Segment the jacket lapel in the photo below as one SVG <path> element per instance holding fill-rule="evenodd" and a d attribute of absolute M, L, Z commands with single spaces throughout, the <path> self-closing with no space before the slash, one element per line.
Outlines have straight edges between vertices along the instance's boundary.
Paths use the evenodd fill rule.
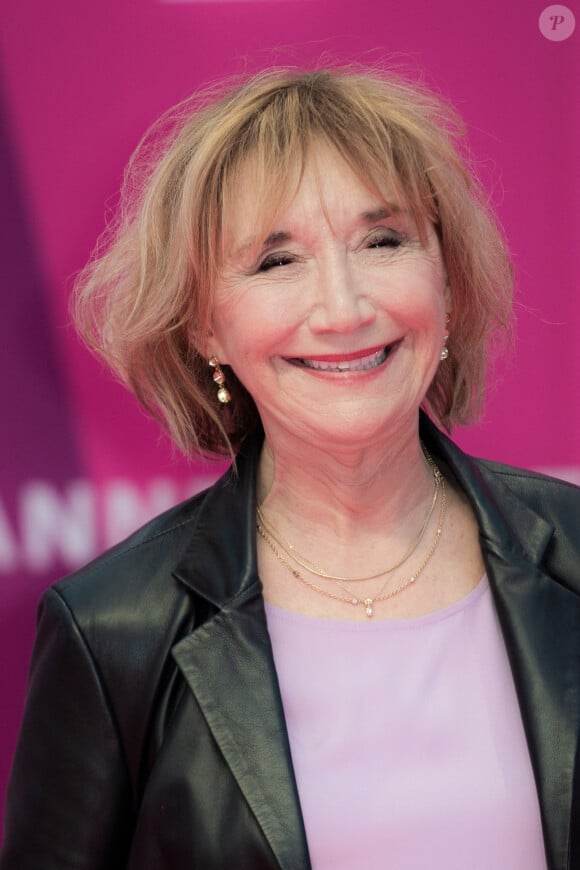
<path fill-rule="evenodd" d="M 554 532 L 554 528 L 530 508 L 502 482 L 499 475 L 486 472 L 439 433 L 429 432 L 435 443 L 433 451 L 443 457 L 472 503 L 478 517 L 482 550 L 511 665 L 534 770 L 542 817 L 547 855 L 551 870 L 569 870 L 571 835 L 578 836 L 579 831 L 571 831 L 575 767 L 580 731 L 580 597 L 543 571 L 541 564 Z"/>
<path fill-rule="evenodd" d="M 544 574 L 535 566 L 489 548 L 486 552 L 488 572 L 494 588 L 496 605 L 505 638 L 533 763 L 542 814 L 547 852 L 551 867 L 557 870 L 568 868 L 571 830 L 575 760 L 578 746 L 580 714 L 578 675 L 580 671 L 580 606 L 578 597 Z"/>
<path fill-rule="evenodd" d="M 201 610 L 207 612 L 208 602 L 214 614 L 175 646 L 172 653 L 198 703 L 216 742 L 256 819 L 280 867 L 284 870 L 310 869 L 310 862 L 292 763 L 282 704 L 265 616 L 261 584 L 257 574 L 255 519 L 255 476 L 261 439 L 249 444 L 248 456 L 238 459 L 238 474 L 227 474 L 218 485 L 208 492 L 190 548 L 174 572 L 175 576 L 205 602 Z"/>
<path fill-rule="evenodd" d="M 188 636 L 174 648 L 173 654 L 195 696 L 222 754 L 255 816 L 281 868 L 288 870 L 310 867 L 303 825 L 290 757 L 290 751 L 266 625 L 260 587 L 256 584 L 230 606 L 225 607 L 218 615 Z"/>

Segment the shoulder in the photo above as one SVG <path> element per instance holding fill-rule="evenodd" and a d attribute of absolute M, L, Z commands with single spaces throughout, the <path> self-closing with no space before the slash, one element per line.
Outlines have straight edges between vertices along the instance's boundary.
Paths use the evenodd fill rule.
<path fill-rule="evenodd" d="M 55 584 L 49 592 L 60 597 L 81 630 L 96 639 L 112 634 L 118 637 L 135 635 L 140 626 L 151 636 L 179 625 L 178 637 L 183 630 L 183 623 L 192 617 L 185 611 L 193 606 L 192 588 L 177 577 L 179 567 L 185 560 L 191 572 L 205 574 L 215 550 L 229 543 L 230 550 L 240 526 L 247 518 L 248 505 L 253 504 L 256 466 L 262 443 L 261 432 L 251 433 L 237 457 L 236 468 L 230 468 L 209 488 L 158 516 L 121 542 L 78 571 Z"/>
<path fill-rule="evenodd" d="M 79 616 L 87 609 L 94 613 L 95 603 L 108 602 L 117 607 L 124 598 L 131 600 L 134 606 L 141 596 L 147 597 L 152 588 L 165 586 L 173 565 L 187 545 L 198 520 L 199 514 L 209 489 L 175 506 L 152 520 L 123 541 L 102 554 L 82 568 L 54 584 L 53 588 Z"/>
<path fill-rule="evenodd" d="M 535 563 L 539 560 L 544 570 L 570 588 L 580 591 L 580 487 L 568 482 L 533 471 L 474 457 L 465 453 L 427 418 L 422 417 L 422 434 L 436 458 L 444 463 L 456 484 L 469 499 L 479 525 L 481 545 L 485 547 L 492 542 L 506 554 L 518 552 L 526 555 Z"/>
<path fill-rule="evenodd" d="M 580 487 L 565 481 L 538 473 L 485 460 L 471 459 L 484 482 L 487 492 L 525 550 L 538 545 L 542 553 L 541 564 L 545 571 L 569 588 L 580 593 Z M 541 542 L 545 539 L 545 547 Z"/>
<path fill-rule="evenodd" d="M 139 746 L 142 738 L 140 721 L 146 723 L 155 704 L 155 698 L 173 678 L 173 667 L 169 665 L 172 648 L 198 624 L 208 618 L 207 604 L 198 600 L 173 574 L 175 566 L 189 546 L 203 515 L 206 501 L 224 486 L 227 478 L 222 478 L 214 486 L 158 516 L 122 542 L 81 569 L 56 583 L 43 595 L 38 610 L 38 621 L 33 668 L 40 671 L 53 661 L 52 667 L 67 670 L 85 668 L 108 700 L 122 733 L 133 734 Z M 128 756 L 132 756 L 132 747 L 127 747 Z"/>
<path fill-rule="evenodd" d="M 563 523 L 576 529 L 580 536 L 580 487 L 563 480 L 536 472 L 492 461 L 472 458 L 472 462 L 478 467 L 488 486 L 500 500 L 503 487 L 507 489 L 528 507 L 550 522 L 557 526 Z"/>
<path fill-rule="evenodd" d="M 497 507 L 500 511 L 517 509 L 518 505 L 521 509 L 531 511 L 541 517 L 548 523 L 557 526 L 562 524 L 580 533 L 580 487 L 568 482 L 533 471 L 486 459 L 478 458 L 464 452 L 426 416 L 421 416 L 421 433 L 430 450 L 445 462 L 460 486 L 475 504 L 490 509 Z"/>
<path fill-rule="evenodd" d="M 192 597 L 189 590 L 174 577 L 173 571 L 196 536 L 199 525 L 203 523 L 205 506 L 209 501 L 226 500 L 234 476 L 228 472 L 211 487 L 156 517 L 119 544 L 108 550 L 79 570 L 55 583 L 45 595 L 40 607 L 41 617 L 44 608 L 57 606 L 73 623 L 97 658 L 100 651 L 109 649 L 119 641 L 125 643 L 132 637 L 139 644 L 141 635 L 149 635 L 149 645 L 154 637 L 161 642 L 164 635 L 169 646 L 180 637 L 192 620 Z"/>

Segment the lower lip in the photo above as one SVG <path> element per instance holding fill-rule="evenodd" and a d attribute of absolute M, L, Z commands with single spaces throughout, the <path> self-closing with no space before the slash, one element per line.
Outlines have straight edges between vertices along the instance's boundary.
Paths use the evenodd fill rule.
<path fill-rule="evenodd" d="M 288 358 L 286 362 L 306 372 L 311 375 L 317 375 L 325 378 L 332 377 L 333 379 L 350 380 L 355 378 L 359 380 L 364 377 L 370 377 L 378 373 L 382 372 L 389 362 L 393 357 L 401 344 L 403 340 L 399 340 L 390 346 L 388 353 L 384 360 L 380 363 L 370 368 L 358 369 L 339 370 L 321 369 L 313 368 Z"/>

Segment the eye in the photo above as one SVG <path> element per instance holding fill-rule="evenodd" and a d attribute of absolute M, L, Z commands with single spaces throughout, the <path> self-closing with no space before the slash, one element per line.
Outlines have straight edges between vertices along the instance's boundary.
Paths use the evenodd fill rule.
<path fill-rule="evenodd" d="M 404 238 L 401 234 L 393 230 L 386 230 L 375 233 L 367 240 L 366 247 L 371 249 L 382 248 L 398 248 L 403 244 Z"/>
<path fill-rule="evenodd" d="M 261 262 L 258 268 L 258 272 L 265 272 L 277 267 L 286 266 L 292 264 L 295 260 L 295 258 L 288 254 L 276 253 L 268 256 Z"/>

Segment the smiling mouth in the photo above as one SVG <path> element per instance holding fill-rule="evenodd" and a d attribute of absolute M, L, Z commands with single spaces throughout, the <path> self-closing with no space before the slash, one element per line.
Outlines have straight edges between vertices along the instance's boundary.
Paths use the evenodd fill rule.
<path fill-rule="evenodd" d="M 309 368 L 318 371 L 342 373 L 347 372 L 354 372 L 371 370 L 376 368 L 383 364 L 392 353 L 400 344 L 400 340 L 378 350 L 363 356 L 349 359 L 341 359 L 337 357 L 331 360 L 327 359 L 293 358 L 289 359 L 289 362 Z"/>

